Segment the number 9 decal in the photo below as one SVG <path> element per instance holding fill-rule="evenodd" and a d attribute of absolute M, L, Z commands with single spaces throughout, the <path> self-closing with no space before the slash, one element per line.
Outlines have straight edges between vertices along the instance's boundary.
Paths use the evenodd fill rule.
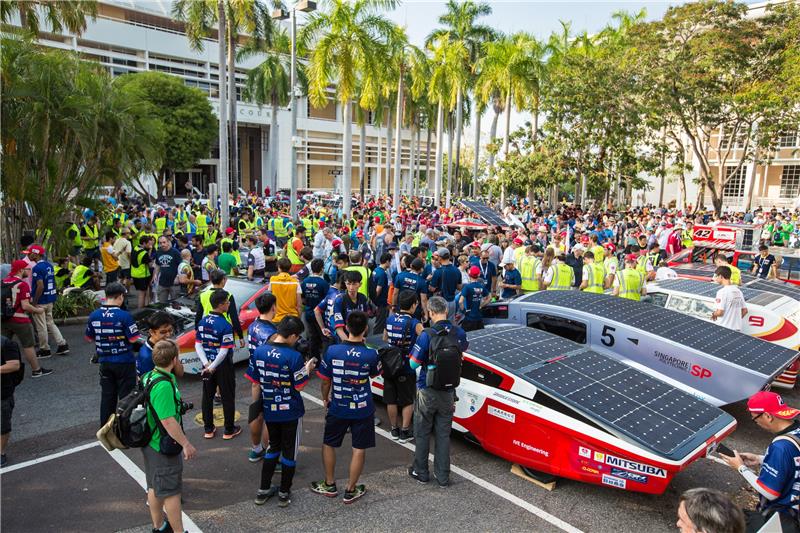
<path fill-rule="evenodd" d="M 765 321 L 763 317 L 754 315 L 750 315 L 749 317 L 748 315 L 748 320 L 751 325 L 755 327 L 763 327 L 765 323 Z"/>

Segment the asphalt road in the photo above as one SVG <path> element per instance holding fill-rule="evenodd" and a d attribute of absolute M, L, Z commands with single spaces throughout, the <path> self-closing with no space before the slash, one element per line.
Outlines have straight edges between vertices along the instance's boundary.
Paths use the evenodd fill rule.
<path fill-rule="evenodd" d="M 194 417 L 199 411 L 201 384 L 196 378 L 187 377 L 179 383 L 183 396 L 197 406 L 185 423 L 189 438 L 199 450 L 198 457 L 184 466 L 184 511 L 203 532 L 316 530 L 388 531 L 395 530 L 560 531 L 553 522 L 591 532 L 649 531 L 674 531 L 676 505 L 681 491 L 698 486 L 711 486 L 727 492 L 739 502 L 753 501 L 737 473 L 707 460 L 698 461 L 676 477 L 667 491 L 659 496 L 630 493 L 561 479 L 551 493 L 510 473 L 510 464 L 453 435 L 452 464 L 461 469 L 451 477 L 452 486 L 445 489 L 416 483 L 404 474 L 413 452 L 379 434 L 376 448 L 368 451 L 363 481 L 368 491 L 363 499 L 347 507 L 338 499 L 328 499 L 310 492 L 308 483 L 322 477 L 321 445 L 324 414 L 321 406 L 308 397 L 292 504 L 288 509 L 279 509 L 272 501 L 260 508 L 251 503 L 260 479 L 260 465 L 247 462 L 249 439 L 245 432 L 234 441 L 204 440 Z M 134 449 L 112 456 L 93 442 L 98 425 L 100 393 L 96 366 L 89 363 L 93 347 L 82 340 L 83 327 L 73 326 L 61 328 L 73 351 L 68 357 L 54 357 L 44 363 L 56 373 L 37 380 L 27 378 L 17 390 L 11 443 L 7 452 L 11 466 L 66 450 L 73 453 L 18 469 L 7 469 L 2 475 L 2 511 L 0 526 L 4 532 L 151 531 L 144 494 L 136 479 L 142 464 L 141 453 Z M 736 450 L 762 452 L 771 438 L 751 423 L 742 402 L 726 408 L 740 423 L 726 443 Z M 237 365 L 237 410 L 246 418 L 250 384 L 243 378 L 245 364 Z M 342 486 L 347 476 L 348 448 L 338 453 L 337 478 Z M 318 398 L 319 381 L 314 378 L 305 391 Z M 784 395 L 789 404 L 800 405 L 800 395 L 794 391 Z M 385 408 L 378 402 L 378 415 L 387 423 Z M 545 513 L 554 518 L 550 521 L 541 518 Z M 75 452 L 82 444 L 90 447 Z"/>

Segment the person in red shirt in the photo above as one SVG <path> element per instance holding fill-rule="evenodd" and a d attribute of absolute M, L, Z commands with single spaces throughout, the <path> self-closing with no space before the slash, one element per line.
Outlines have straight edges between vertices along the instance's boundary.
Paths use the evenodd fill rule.
<path fill-rule="evenodd" d="M 14 312 L 12 317 L 3 322 L 4 334 L 9 337 L 14 336 L 22 349 L 23 355 L 32 369 L 32 378 L 38 378 L 52 373 L 52 369 L 46 369 L 40 365 L 35 350 L 35 343 L 33 325 L 28 313 L 40 314 L 46 312 L 43 307 L 36 306 L 31 303 L 30 285 L 24 280 L 30 277 L 31 268 L 28 262 L 23 260 L 16 260 L 12 263 L 9 276 L 2 280 L 3 288 L 9 288 Z M 49 354 L 40 358 L 49 358 Z"/>

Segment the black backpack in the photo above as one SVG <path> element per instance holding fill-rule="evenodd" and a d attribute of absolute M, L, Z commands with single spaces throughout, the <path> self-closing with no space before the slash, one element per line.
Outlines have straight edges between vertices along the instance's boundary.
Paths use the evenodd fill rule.
<path fill-rule="evenodd" d="M 0 314 L 2 317 L 2 321 L 6 321 L 11 319 L 15 312 L 15 300 L 12 288 L 21 282 L 18 280 L 10 283 L 2 282 L 2 286 L 0 290 Z"/>
<path fill-rule="evenodd" d="M 392 379 L 401 375 L 405 366 L 405 360 L 404 351 L 408 352 L 408 347 L 401 347 L 390 344 L 379 349 L 378 353 L 382 366 L 382 373 L 384 377 Z M 408 337 L 413 318 L 407 317 L 404 327 L 403 334 L 404 338 Z"/>
<path fill-rule="evenodd" d="M 147 420 L 147 413 L 150 408 L 149 394 L 155 384 L 164 381 L 169 381 L 168 377 L 162 376 L 150 380 L 146 387 L 140 380 L 133 391 L 119 401 L 116 411 L 116 417 L 113 424 L 113 430 L 120 442 L 130 448 L 140 448 L 148 445 L 152 437 L 152 432 Z"/>
<path fill-rule="evenodd" d="M 460 383 L 462 360 L 462 353 L 459 341 L 455 331 L 455 327 L 451 327 L 449 332 L 444 328 L 439 328 L 435 326 L 426 330 L 430 338 L 430 342 L 428 350 L 428 362 L 426 372 L 426 386 L 436 390 L 454 390 Z"/>

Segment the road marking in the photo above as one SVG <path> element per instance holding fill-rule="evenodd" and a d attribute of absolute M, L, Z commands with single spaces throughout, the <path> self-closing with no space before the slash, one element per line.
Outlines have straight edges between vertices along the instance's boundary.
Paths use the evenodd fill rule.
<path fill-rule="evenodd" d="M 135 463 L 120 450 L 112 450 L 109 454 L 146 492 L 146 477 L 145 472 L 140 469 Z M 202 533 L 202 531 L 185 512 L 182 512 L 183 525 L 185 530 L 191 533 Z"/>
<path fill-rule="evenodd" d="M 5 474 L 24 468 L 38 464 L 83 451 L 100 445 L 99 441 L 94 441 L 82 445 L 59 452 L 10 466 L 0 469 L 0 475 Z"/>
<path fill-rule="evenodd" d="M 540 518 L 560 529 L 569 533 L 582 533 L 581 530 L 540 508 L 477 476 L 455 465 L 451 464 L 451 471 L 471 482 L 489 491 L 511 503 Z M 380 428 L 376 427 L 375 432 L 394 443 L 413 451 L 415 450 L 414 444 L 396 442 L 391 437 L 390 432 Z M 321 406 L 325 405 L 320 399 L 302 390 L 301 395 L 305 398 Z M 429 460 L 433 461 L 433 454 L 429 454 Z"/>

